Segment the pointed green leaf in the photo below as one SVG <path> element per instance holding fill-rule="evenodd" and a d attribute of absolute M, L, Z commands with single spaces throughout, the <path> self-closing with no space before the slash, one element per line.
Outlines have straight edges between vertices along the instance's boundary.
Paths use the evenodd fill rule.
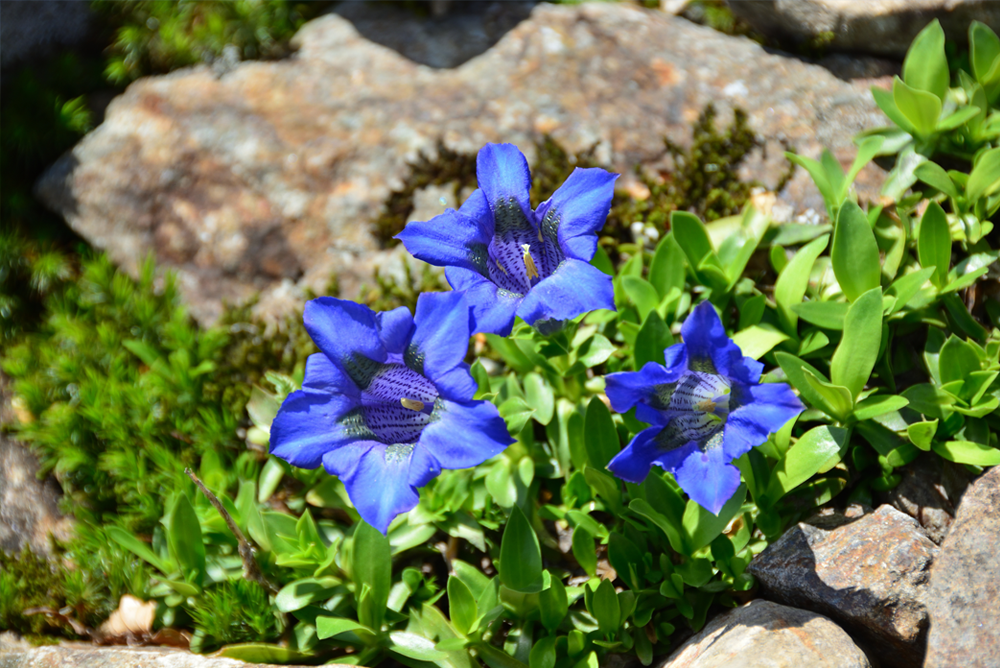
<path fill-rule="evenodd" d="M 181 567 L 186 579 L 199 586 L 202 584 L 205 572 L 206 554 L 199 520 L 186 494 L 182 492 L 178 494 L 169 512 L 162 520 L 166 528 L 168 547 L 175 562 Z"/>
<path fill-rule="evenodd" d="M 588 404 L 585 419 L 585 445 L 590 466 L 599 471 L 603 471 L 612 458 L 620 452 L 621 448 L 619 437 L 609 410 L 605 404 L 597 397 L 593 397 Z"/>
<path fill-rule="evenodd" d="M 847 433 L 845 429 L 828 426 L 821 426 L 812 429 L 802 436 L 788 451 L 786 455 L 776 466 L 772 474 L 762 502 L 767 506 L 771 506 L 788 493 L 809 479 L 831 461 L 842 457 L 848 446 Z"/>
<path fill-rule="evenodd" d="M 774 295 L 779 311 L 779 317 L 786 332 L 790 335 L 797 337 L 797 327 L 798 317 L 792 309 L 793 305 L 801 303 L 806 291 L 813 264 L 826 247 L 829 241 L 829 236 L 825 235 L 802 247 L 788 263 L 780 274 L 775 284 Z"/>
<path fill-rule="evenodd" d="M 649 361 L 662 365 L 665 360 L 664 353 L 665 349 L 673 344 L 674 340 L 669 328 L 657 311 L 653 310 L 648 315 L 637 335 L 634 347 L 634 369 L 638 370 Z"/>
<path fill-rule="evenodd" d="M 391 587 L 391 572 L 392 566 L 390 545 L 387 537 L 366 522 L 361 521 L 356 526 L 353 538 L 353 576 L 357 589 L 356 595 L 360 595 L 362 586 L 366 584 L 371 596 L 371 609 L 373 616 L 371 620 L 360 620 L 372 629 L 380 629 L 386 608 Z"/>
<path fill-rule="evenodd" d="M 903 66 L 903 78 L 908 86 L 933 94 L 939 101 L 943 101 L 950 82 L 949 70 L 945 54 L 945 34 L 939 22 L 936 18 L 915 37 L 908 50 Z"/>
<path fill-rule="evenodd" d="M 918 179 L 938 190 L 953 198 L 957 198 L 959 194 L 956 186 L 946 171 L 936 163 L 931 161 L 927 161 L 920 164 L 914 171 Z"/>
<path fill-rule="evenodd" d="M 935 131 L 942 107 L 941 99 L 932 93 L 910 87 L 896 76 L 893 86 L 893 99 L 898 109 L 908 120 L 918 135 L 926 137 L 932 135 Z"/>
<path fill-rule="evenodd" d="M 950 461 L 978 466 L 995 466 L 1000 464 L 1000 449 L 970 441 L 948 441 L 943 443 L 934 441 L 932 448 L 941 457 Z"/>
<path fill-rule="evenodd" d="M 832 330 L 843 330 L 844 322 L 850 304 L 845 302 L 810 301 L 792 305 L 792 309 L 802 320 L 820 327 Z"/>
<path fill-rule="evenodd" d="M 917 246 L 919 261 L 924 268 L 936 267 L 932 277 L 933 282 L 939 289 L 944 287 L 948 280 L 948 272 L 950 267 L 952 242 L 946 215 L 940 206 L 935 202 L 930 202 L 921 220 Z"/>
<path fill-rule="evenodd" d="M 649 281 L 657 291 L 661 299 L 666 298 L 674 287 L 683 292 L 685 281 L 685 265 L 684 252 L 677 243 L 672 233 L 669 233 L 659 242 L 650 265 L 649 276 Z"/>
<path fill-rule="evenodd" d="M 857 397 L 868 381 L 878 356 L 881 341 L 882 321 L 882 298 L 881 289 L 877 287 L 864 293 L 851 305 L 845 318 L 843 337 L 831 360 L 831 384 L 847 387 L 853 399 Z"/>
<path fill-rule="evenodd" d="M 549 632 L 554 632 L 564 620 L 568 611 L 568 599 L 565 587 L 559 579 L 552 577 L 550 586 L 539 594 L 539 607 L 542 624 Z"/>
<path fill-rule="evenodd" d="M 969 43 L 970 49 L 969 58 L 972 71 L 977 80 L 984 86 L 994 82 L 990 76 L 999 71 L 994 67 L 1000 57 L 1000 39 L 992 29 L 980 21 L 973 21 L 969 28 Z"/>
<path fill-rule="evenodd" d="M 848 201 L 843 204 L 839 212 L 835 229 L 831 257 L 833 270 L 839 284 L 846 297 L 853 302 L 864 293 L 880 285 L 880 260 L 878 246 L 871 228 L 864 213 L 856 203 Z"/>
<path fill-rule="evenodd" d="M 501 582 L 511 590 L 524 593 L 536 593 L 542 590 L 542 565 L 539 541 L 527 518 L 518 506 L 514 506 L 503 534 L 501 542 L 499 571 Z"/>
<path fill-rule="evenodd" d="M 452 623 L 461 635 L 467 635 L 472 627 L 478 615 L 476 601 L 469 587 L 460 579 L 453 574 L 448 580 L 447 587 L 449 615 Z"/>
<path fill-rule="evenodd" d="M 1000 187 L 1000 148 L 993 148 L 979 155 L 969 176 L 966 186 L 966 198 L 972 204 L 984 196 L 994 195 Z"/>

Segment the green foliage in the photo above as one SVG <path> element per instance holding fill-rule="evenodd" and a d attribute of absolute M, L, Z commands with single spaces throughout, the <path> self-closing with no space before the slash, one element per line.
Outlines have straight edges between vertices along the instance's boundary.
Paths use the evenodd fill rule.
<path fill-rule="evenodd" d="M 172 2 L 165 0 L 93 0 L 92 5 L 114 29 L 114 39 L 105 72 L 108 79 L 116 84 L 124 84 L 148 74 L 166 72 L 176 68 L 219 58 L 227 47 L 234 47 L 239 60 L 281 57 L 289 52 L 288 41 L 301 24 L 324 9 L 328 3 L 295 3 L 284 0 L 236 0 L 232 2 Z"/>

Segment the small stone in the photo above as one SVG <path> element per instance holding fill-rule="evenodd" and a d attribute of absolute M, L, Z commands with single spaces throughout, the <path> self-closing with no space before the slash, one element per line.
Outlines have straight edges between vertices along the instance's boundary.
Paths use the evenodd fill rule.
<path fill-rule="evenodd" d="M 829 619 L 815 613 L 758 599 L 715 618 L 677 650 L 659 668 L 728 668 L 734 666 L 745 668 L 869 668 L 870 664 L 866 656 L 846 632 Z"/>
<path fill-rule="evenodd" d="M 763 597 L 827 615 L 851 633 L 874 659 L 882 666 L 905 668 L 920 665 L 923 659 L 928 621 L 925 603 L 930 569 L 937 549 L 914 519 L 886 504 L 858 519 L 827 517 L 821 518 L 824 528 L 803 522 L 792 528 L 751 562 L 748 571 L 758 579 Z"/>
<path fill-rule="evenodd" d="M 935 543 L 940 544 L 947 534 L 954 517 L 956 506 L 972 476 L 963 467 L 929 454 L 923 454 L 912 463 L 896 471 L 902 478 L 901 483 L 888 492 L 879 493 L 877 499 L 892 506 L 916 519 Z"/>
<path fill-rule="evenodd" d="M 780 39 L 801 43 L 819 40 L 832 51 L 845 51 L 874 54 L 902 59 L 914 37 L 934 19 L 939 19 L 949 41 L 966 43 L 968 27 L 972 20 L 982 21 L 995 30 L 1000 30 L 1000 3 L 988 0 L 730 0 L 729 5 L 735 15 L 763 34 Z"/>
<path fill-rule="evenodd" d="M 997 538 L 1000 534 L 1000 467 L 994 467 L 974 482 L 964 495 L 948 534 L 944 540 L 932 569 L 928 602 L 931 624 L 928 636 L 926 668 L 949 668 L 956 665 L 965 668 L 984 668 L 997 666 L 1000 659 L 1000 551 Z"/>

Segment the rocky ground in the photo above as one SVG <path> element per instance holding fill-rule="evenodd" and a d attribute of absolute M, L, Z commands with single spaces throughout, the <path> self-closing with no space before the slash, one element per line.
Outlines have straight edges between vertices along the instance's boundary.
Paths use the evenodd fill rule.
<path fill-rule="evenodd" d="M 885 122 L 871 100 L 868 85 L 884 85 L 898 63 L 837 55 L 816 64 L 765 50 L 745 38 L 728 37 L 667 14 L 624 5 L 536 6 L 527 3 L 499 8 L 490 16 L 388 21 L 355 4 L 305 25 L 298 37 L 299 51 L 287 61 L 239 64 L 228 71 L 199 67 L 138 81 L 109 107 L 105 122 L 43 176 L 37 193 L 84 237 L 134 274 L 148 252 L 177 274 L 194 315 L 207 324 L 219 316 L 223 303 L 262 293 L 261 310 L 280 314 L 299 303 L 304 288 L 321 291 L 332 273 L 339 273 L 347 295 L 371 276 L 372 267 L 384 259 L 369 226 L 390 191 L 400 185 L 409 162 L 441 141 L 453 149 L 474 150 L 487 141 L 513 141 L 528 150 L 532 141 L 549 132 L 574 151 L 597 145 L 600 158 L 620 168 L 662 160 L 662 137 L 689 142 L 689 126 L 706 102 L 743 107 L 767 147 L 749 168 L 764 183 L 775 183 L 784 166 L 780 151 L 787 144 L 814 158 L 827 145 L 843 163 L 853 158 L 852 135 Z M 902 470 L 904 481 L 873 508 L 852 507 L 798 524 L 755 559 L 749 570 L 759 579 L 758 599 L 714 619 L 658 665 L 663 668 L 750 665 L 787 666 L 995 666 L 1000 652 L 1000 559 L 996 550 L 1000 519 L 1000 467 L 974 480 L 962 467 L 939 468 L 920 459 Z M 817 32 L 834 31 L 834 45 L 897 57 L 901 52 L 884 27 L 905 26 L 913 11 L 972 11 L 988 19 L 997 8 L 976 2 L 848 3 L 825 0 L 798 2 L 736 2 L 737 11 L 762 30 L 779 30 L 805 40 Z M 70 528 L 56 510 L 56 483 L 36 480 L 37 465 L 22 446 L 0 431 L 0 548 L 15 549 L 26 542 L 44 551 L 49 531 L 59 537 Z M 0 636 L 0 668 L 36 666 L 139 666 L 232 668 L 242 663 L 169 650 L 62 647 L 32 649 L 8 636 Z M 778 195 L 789 216 L 823 207 L 807 176 L 800 171 Z M 870 166 L 857 182 L 862 197 L 876 197 L 883 174 Z M 854 13 L 861 7 L 903 7 L 903 15 L 868 16 L 865 33 Z M 444 208 L 437 197 L 424 197 L 413 218 L 432 216 Z M 14 408 L 6 400 L 0 422 L 11 422 Z M 818 8 L 804 26 L 804 5 Z M 452 21 L 451 32 L 428 22 Z M 455 41 L 463 29 L 476 39 Z"/>

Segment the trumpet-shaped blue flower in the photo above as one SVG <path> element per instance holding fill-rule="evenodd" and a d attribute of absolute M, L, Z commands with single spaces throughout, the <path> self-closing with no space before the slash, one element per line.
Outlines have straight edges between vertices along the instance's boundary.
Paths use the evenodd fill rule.
<path fill-rule="evenodd" d="M 764 441 L 804 408 L 789 386 L 782 384 L 758 384 L 763 365 L 749 357 L 744 357 L 736 344 L 728 338 L 719 318 L 711 304 L 704 302 L 697 306 L 682 327 L 683 343 L 676 344 L 665 350 L 666 367 L 650 361 L 640 371 L 609 374 L 606 378 L 606 392 L 615 411 L 624 412 L 636 406 L 636 418 L 653 425 L 639 433 L 608 465 L 608 469 L 626 481 L 639 483 L 647 476 L 653 463 L 673 473 L 680 487 L 696 502 L 716 515 L 740 485 L 740 472 L 731 462 Z"/>
<path fill-rule="evenodd" d="M 474 312 L 475 331 L 508 335 L 516 315 L 535 327 L 550 326 L 595 309 L 615 309 L 611 278 L 589 264 L 597 248 L 597 231 L 603 227 L 610 208 L 616 175 L 601 169 L 576 169 L 551 198 L 532 211 L 529 199 L 531 179 L 526 159 L 513 144 L 486 144 L 477 155 L 477 175 L 479 187 L 458 210 L 450 209 L 428 221 L 412 222 L 397 236 L 413 256 L 433 265 L 446 267 L 446 277 L 454 290 L 465 292 Z"/>
<path fill-rule="evenodd" d="M 305 327 L 321 352 L 308 358 L 302 390 L 291 393 L 282 405 L 271 427 L 270 453 L 300 468 L 317 468 L 320 464 L 343 481 L 350 498 L 363 519 L 384 534 L 393 518 L 413 508 L 418 502 L 417 489 L 438 475 L 443 468 L 470 468 L 497 454 L 513 441 L 494 404 L 472 400 L 477 387 L 464 360 L 470 334 L 470 310 L 461 293 L 420 294 L 414 317 L 405 306 L 380 314 L 354 302 L 325 297 L 307 302 L 304 314 Z"/>

